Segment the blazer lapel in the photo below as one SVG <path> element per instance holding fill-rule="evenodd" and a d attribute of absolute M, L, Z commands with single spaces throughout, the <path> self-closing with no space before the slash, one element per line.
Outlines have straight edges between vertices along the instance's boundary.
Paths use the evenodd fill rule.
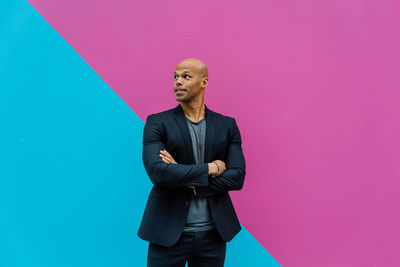
<path fill-rule="evenodd" d="M 194 164 L 195 162 L 193 152 L 192 142 L 189 130 L 182 107 L 181 107 L 179 103 L 175 110 L 175 120 L 176 120 L 181 132 L 185 146 L 187 154 L 188 164 Z M 212 148 L 214 144 L 215 136 L 215 119 L 214 112 L 207 108 L 206 104 L 205 107 L 206 131 L 205 142 L 204 163 L 208 163 L 212 161 L 211 157 L 212 155 Z"/>
<path fill-rule="evenodd" d="M 195 163 L 193 152 L 193 149 L 192 142 L 189 130 L 182 107 L 181 108 L 180 103 L 175 109 L 175 120 L 176 120 L 182 135 L 186 150 L 187 154 L 185 158 L 189 160 L 185 163 L 187 164 L 191 164 Z"/>
<path fill-rule="evenodd" d="M 215 130 L 216 124 L 215 119 L 214 112 L 208 109 L 206 105 L 205 104 L 206 116 L 206 129 L 205 146 L 204 163 L 208 163 L 212 161 L 211 155 L 212 157 L 212 149 L 214 145 L 215 135 Z"/>

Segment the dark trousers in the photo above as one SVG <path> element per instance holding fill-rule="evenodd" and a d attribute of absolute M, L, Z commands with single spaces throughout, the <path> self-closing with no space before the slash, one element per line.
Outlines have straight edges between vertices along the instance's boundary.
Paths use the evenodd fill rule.
<path fill-rule="evenodd" d="M 150 267 L 184 267 L 187 261 L 189 267 L 220 267 L 224 266 L 226 247 L 226 242 L 221 238 L 216 229 L 200 232 L 184 232 L 176 244 L 171 247 L 160 246 L 152 243 L 149 244 L 147 266 Z"/>

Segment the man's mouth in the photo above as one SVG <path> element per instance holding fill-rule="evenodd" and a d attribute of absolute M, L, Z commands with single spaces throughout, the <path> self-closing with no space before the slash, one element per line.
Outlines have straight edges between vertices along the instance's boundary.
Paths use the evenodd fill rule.
<path fill-rule="evenodd" d="M 174 88 L 174 92 L 182 92 L 187 90 L 185 89 L 180 89 Z"/>

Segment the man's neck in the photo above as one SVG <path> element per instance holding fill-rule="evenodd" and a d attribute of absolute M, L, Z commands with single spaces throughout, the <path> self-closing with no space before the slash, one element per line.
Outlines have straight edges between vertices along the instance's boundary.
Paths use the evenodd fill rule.
<path fill-rule="evenodd" d="M 197 122 L 204 118 L 205 118 L 205 108 L 204 101 L 203 101 L 199 103 L 187 103 L 181 102 L 180 104 L 184 112 L 185 116 L 186 117 L 192 121 L 195 122 Z"/>

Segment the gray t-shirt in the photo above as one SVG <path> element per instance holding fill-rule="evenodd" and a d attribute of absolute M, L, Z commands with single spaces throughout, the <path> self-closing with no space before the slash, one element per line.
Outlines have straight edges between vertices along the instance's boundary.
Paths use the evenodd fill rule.
<path fill-rule="evenodd" d="M 206 198 L 198 198 L 193 194 L 191 198 L 187 220 L 184 229 L 185 232 L 191 232 L 206 231 L 215 228 L 213 221 L 210 215 Z M 194 157 L 197 164 L 205 163 L 204 162 L 205 134 L 206 134 L 206 121 L 207 120 L 203 119 L 196 123 L 191 121 L 186 118 L 190 133 L 192 141 Z"/>

